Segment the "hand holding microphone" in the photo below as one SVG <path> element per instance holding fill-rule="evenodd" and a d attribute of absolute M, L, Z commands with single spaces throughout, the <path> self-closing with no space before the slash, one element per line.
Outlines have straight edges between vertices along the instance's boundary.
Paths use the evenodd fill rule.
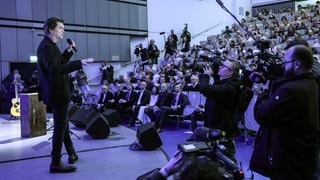
<path fill-rule="evenodd" d="M 76 53 L 77 51 L 77 50 L 75 46 L 75 42 L 69 38 L 67 40 L 68 43 L 72 48 Z"/>

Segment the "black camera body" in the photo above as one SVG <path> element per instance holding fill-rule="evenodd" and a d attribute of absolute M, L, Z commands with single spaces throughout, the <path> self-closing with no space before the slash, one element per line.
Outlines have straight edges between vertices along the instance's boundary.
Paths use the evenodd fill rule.
<path fill-rule="evenodd" d="M 193 134 L 196 134 L 193 139 L 196 141 L 191 141 L 178 144 L 178 149 L 186 156 L 196 156 L 200 158 L 206 158 L 215 162 L 219 165 L 219 170 L 225 179 L 242 180 L 244 179 L 244 174 L 240 167 L 237 165 L 229 158 L 222 153 L 226 148 L 218 143 L 224 140 L 225 132 L 218 130 L 212 130 L 203 127 L 201 128 L 198 127 Z"/>
<path fill-rule="evenodd" d="M 282 59 L 264 50 L 270 47 L 270 42 L 268 41 L 259 41 L 257 44 L 258 49 L 259 47 L 260 52 L 261 53 L 257 54 L 259 60 L 257 66 L 256 72 L 251 73 L 249 79 L 255 83 L 264 83 L 268 80 L 272 80 L 276 79 L 282 75 L 283 73 L 283 69 L 282 65 L 283 63 Z"/>

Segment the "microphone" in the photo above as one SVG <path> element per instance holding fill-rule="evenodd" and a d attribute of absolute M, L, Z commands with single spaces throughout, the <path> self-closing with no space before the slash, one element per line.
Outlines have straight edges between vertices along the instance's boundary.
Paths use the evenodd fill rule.
<path fill-rule="evenodd" d="M 220 0 L 216 0 L 217 3 L 221 6 L 223 6 L 223 2 Z"/>
<path fill-rule="evenodd" d="M 160 36 L 161 35 L 165 34 L 165 32 L 160 32 Z"/>
<path fill-rule="evenodd" d="M 68 37 L 67 41 L 69 45 L 72 45 L 73 43 L 71 39 L 69 38 Z M 73 49 L 76 53 L 77 51 L 76 47 L 72 46 Z"/>

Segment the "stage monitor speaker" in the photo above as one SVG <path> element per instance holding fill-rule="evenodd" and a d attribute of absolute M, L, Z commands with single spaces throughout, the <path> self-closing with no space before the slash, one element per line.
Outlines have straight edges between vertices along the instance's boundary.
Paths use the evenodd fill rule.
<path fill-rule="evenodd" d="M 76 127 L 81 128 L 86 128 L 87 123 L 98 113 L 94 108 L 79 108 L 72 114 L 74 115 L 70 116 L 70 122 L 76 126 Z"/>
<path fill-rule="evenodd" d="M 145 151 L 146 150 L 153 150 L 161 146 L 162 146 L 162 142 L 158 133 L 151 123 L 145 123 L 147 124 L 143 124 L 140 126 L 138 128 L 136 136 L 139 142 Z"/>
<path fill-rule="evenodd" d="M 70 117 L 78 110 L 78 106 L 74 104 L 69 104 L 68 111 L 68 116 Z"/>
<path fill-rule="evenodd" d="M 102 114 L 104 115 L 108 122 L 110 127 L 115 127 L 119 125 L 120 123 L 121 125 L 121 118 L 119 113 L 117 113 L 119 112 L 113 109 L 109 109 L 105 110 Z"/>
<path fill-rule="evenodd" d="M 105 117 L 101 113 L 97 113 L 88 123 L 86 128 L 86 132 L 94 139 L 105 139 L 109 136 L 110 132 L 110 128 L 109 127 L 108 122 Z"/>

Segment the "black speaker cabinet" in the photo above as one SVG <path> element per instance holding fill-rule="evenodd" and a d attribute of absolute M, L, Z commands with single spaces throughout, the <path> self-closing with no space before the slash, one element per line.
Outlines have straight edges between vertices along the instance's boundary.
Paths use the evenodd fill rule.
<path fill-rule="evenodd" d="M 108 122 L 110 127 L 115 127 L 119 125 L 120 123 L 121 125 L 121 119 L 120 115 L 116 110 L 112 109 L 109 109 L 105 110 L 102 114 L 104 115 Z"/>
<path fill-rule="evenodd" d="M 136 136 L 139 142 L 145 150 L 153 150 L 161 146 L 162 146 L 162 142 L 160 138 L 158 133 L 151 123 L 145 123 L 147 124 L 143 124 L 138 128 Z"/>
<path fill-rule="evenodd" d="M 76 126 L 77 127 L 82 128 L 86 128 L 87 123 L 97 114 L 99 113 L 93 108 L 79 108 L 74 112 L 72 116 L 70 116 L 70 122 Z"/>
<path fill-rule="evenodd" d="M 78 110 L 78 106 L 73 104 L 69 104 L 68 111 L 68 116 L 70 117 Z"/>
<path fill-rule="evenodd" d="M 86 132 L 94 139 L 105 139 L 109 136 L 110 132 L 110 128 L 109 127 L 108 122 L 105 117 L 101 113 L 97 113 L 88 123 L 86 127 Z"/>

